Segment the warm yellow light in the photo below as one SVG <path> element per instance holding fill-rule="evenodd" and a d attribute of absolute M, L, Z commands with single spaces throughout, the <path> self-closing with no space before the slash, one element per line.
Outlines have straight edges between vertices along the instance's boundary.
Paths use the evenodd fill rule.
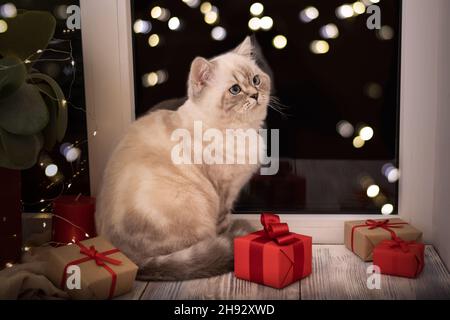
<path fill-rule="evenodd" d="M 274 37 L 272 43 L 273 41 L 273 46 L 278 49 L 282 49 L 286 47 L 287 43 L 287 38 L 285 36 L 281 35 L 278 35 Z"/>
<path fill-rule="evenodd" d="M 210 11 L 206 13 L 204 17 L 204 21 L 209 24 L 213 24 L 218 20 L 218 16 L 217 12 L 213 11 Z"/>
<path fill-rule="evenodd" d="M 394 206 L 391 204 L 387 204 L 383 205 L 381 209 L 381 213 L 384 215 L 388 215 L 392 214 L 394 210 Z"/>
<path fill-rule="evenodd" d="M 7 31 L 8 27 L 8 25 L 6 21 L 1 19 L 0 20 L 0 33 L 3 33 Z"/>
<path fill-rule="evenodd" d="M 272 18 L 268 16 L 265 16 L 260 19 L 260 27 L 264 30 L 270 30 L 272 28 L 273 24 L 273 20 Z"/>
<path fill-rule="evenodd" d="M 319 31 L 322 37 L 326 39 L 333 39 L 338 37 L 339 35 L 339 31 L 338 27 L 334 24 L 331 23 L 321 27 L 320 31 Z"/>
<path fill-rule="evenodd" d="M 380 191 L 380 189 L 378 185 L 372 185 L 368 187 L 366 192 L 368 197 L 373 198 L 374 198 L 379 195 Z"/>
<path fill-rule="evenodd" d="M 159 38 L 158 34 L 153 34 L 149 36 L 148 42 L 150 47 L 154 47 L 158 46 L 158 45 L 160 41 L 160 36 Z"/>
<path fill-rule="evenodd" d="M 180 27 L 181 23 L 179 19 L 176 17 L 172 17 L 168 22 L 168 26 L 170 30 L 176 30 Z"/>
<path fill-rule="evenodd" d="M 200 6 L 200 9 L 201 13 L 205 14 L 210 11 L 211 11 L 212 7 L 211 3 L 207 2 L 203 2 Z"/>
<path fill-rule="evenodd" d="M 358 136 L 353 139 L 353 146 L 358 149 L 363 147 L 365 143 L 365 141 L 359 136 Z"/>
<path fill-rule="evenodd" d="M 256 17 L 254 17 L 250 19 L 248 23 L 248 27 L 252 30 L 255 31 L 259 29 L 260 29 L 260 19 Z"/>
<path fill-rule="evenodd" d="M 367 141 L 371 140 L 373 138 L 374 134 L 374 132 L 372 128 L 367 126 L 365 127 L 363 127 L 359 132 L 359 134 L 362 140 Z"/>
<path fill-rule="evenodd" d="M 250 13 L 253 15 L 257 16 L 262 14 L 264 10 L 264 6 L 260 3 L 256 2 L 257 3 L 253 3 L 250 7 Z"/>
<path fill-rule="evenodd" d="M 144 76 L 143 82 L 144 86 L 148 87 L 151 86 L 155 86 L 158 82 L 158 76 L 156 72 L 151 72 L 145 75 Z"/>
<path fill-rule="evenodd" d="M 329 45 L 327 41 L 321 40 L 315 40 L 317 41 L 313 41 L 310 46 L 310 50 L 315 54 L 324 54 L 328 52 L 329 50 Z"/>
<path fill-rule="evenodd" d="M 319 13 L 318 9 L 312 6 L 309 6 L 300 12 L 300 20 L 306 23 L 308 23 L 318 18 L 319 17 Z"/>
<path fill-rule="evenodd" d="M 151 11 L 151 17 L 155 19 L 156 19 L 160 18 L 163 12 L 162 8 L 158 6 L 154 7 L 153 7 Z"/>
<path fill-rule="evenodd" d="M 363 2 L 359 1 L 358 1 L 354 3 L 353 2 L 352 8 L 355 13 L 359 15 L 362 14 L 364 14 L 366 10 L 366 8 Z"/>
<path fill-rule="evenodd" d="M 347 4 L 346 4 L 339 6 L 336 10 L 336 16 L 341 19 L 344 19 L 352 17 L 354 15 L 354 11 L 352 6 Z"/>

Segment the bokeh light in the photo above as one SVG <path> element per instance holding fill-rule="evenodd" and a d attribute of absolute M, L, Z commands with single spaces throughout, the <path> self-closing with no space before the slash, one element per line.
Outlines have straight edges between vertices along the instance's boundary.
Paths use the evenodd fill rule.
<path fill-rule="evenodd" d="M 335 12 L 337 17 L 340 19 L 346 19 L 351 17 L 354 15 L 354 11 L 352 6 L 348 4 L 345 4 L 338 7 Z"/>
<path fill-rule="evenodd" d="M 49 164 L 45 169 L 45 175 L 48 177 L 52 177 L 56 175 L 58 171 L 58 169 L 57 165 L 53 164 Z"/>
<path fill-rule="evenodd" d="M 384 24 L 376 33 L 377 37 L 381 40 L 387 41 L 388 40 L 392 40 L 394 37 L 394 31 L 392 27 L 385 25 Z"/>
<path fill-rule="evenodd" d="M 185 3 L 190 7 L 193 8 L 199 7 L 197 6 L 200 4 L 200 0 L 181 0 Z"/>
<path fill-rule="evenodd" d="M 363 147 L 365 145 L 365 141 L 359 136 L 356 136 L 353 140 L 353 146 L 358 149 Z"/>
<path fill-rule="evenodd" d="M 362 140 L 367 141 L 371 140 L 372 139 L 374 135 L 374 131 L 371 127 L 367 126 L 366 126 L 362 128 L 361 128 L 359 132 L 359 136 L 360 136 Z"/>
<path fill-rule="evenodd" d="M 328 52 L 330 47 L 329 46 L 328 42 L 323 40 L 317 40 L 310 43 L 310 50 L 315 54 L 324 54 Z"/>
<path fill-rule="evenodd" d="M 221 41 L 225 39 L 227 34 L 226 29 L 220 26 L 216 26 L 218 27 L 214 27 L 211 31 L 211 36 L 214 40 L 219 41 Z"/>
<path fill-rule="evenodd" d="M 218 20 L 218 13 L 216 11 L 210 10 L 212 11 L 207 12 L 204 17 L 204 21 L 209 24 L 213 24 L 217 22 Z"/>
<path fill-rule="evenodd" d="M 384 204 L 381 209 L 381 213 L 384 215 L 388 215 L 392 214 L 394 210 L 394 206 L 393 205 L 388 203 L 389 204 Z"/>
<path fill-rule="evenodd" d="M 339 124 L 336 125 L 336 129 L 339 134 L 344 138 L 349 138 L 353 135 L 354 131 L 354 128 L 352 124 L 345 120 L 343 120 L 337 123 Z"/>
<path fill-rule="evenodd" d="M 250 7 L 250 13 L 255 16 L 261 15 L 262 14 L 264 10 L 264 6 L 261 3 L 257 2 L 255 3 L 253 3 Z"/>
<path fill-rule="evenodd" d="M 372 185 L 368 187 L 366 192 L 368 197 L 373 198 L 374 198 L 379 195 L 380 191 L 380 189 L 378 185 Z"/>
<path fill-rule="evenodd" d="M 337 26 L 335 24 L 331 23 L 321 27 L 320 31 L 319 31 L 321 36 L 326 39 L 334 39 L 338 37 L 339 35 L 339 30 Z"/>
<path fill-rule="evenodd" d="M 249 20 L 248 25 L 249 29 L 255 31 L 259 30 L 261 25 L 260 24 L 260 19 L 258 17 L 254 17 Z"/>
<path fill-rule="evenodd" d="M 7 31 L 8 27 L 7 22 L 4 20 L 0 19 L 0 33 L 3 33 Z"/>
<path fill-rule="evenodd" d="M 270 30 L 272 28 L 273 24 L 273 20 L 272 18 L 268 16 L 265 16 L 260 19 L 260 27 L 264 30 Z"/>
<path fill-rule="evenodd" d="M 15 5 L 12 3 L 7 3 L 1 6 L 0 7 L 0 15 L 5 18 L 12 18 L 16 17 L 17 13 L 17 9 Z"/>
<path fill-rule="evenodd" d="M 307 23 L 311 22 L 311 21 L 316 19 L 319 17 L 319 13 L 318 9 L 312 6 L 309 6 L 300 12 L 299 17 L 302 22 Z"/>
<path fill-rule="evenodd" d="M 365 13 L 366 9 L 366 7 L 364 3 L 360 1 L 356 1 L 358 2 L 353 3 L 352 8 L 355 14 L 356 14 L 360 15 Z"/>
<path fill-rule="evenodd" d="M 137 20 L 136 20 L 133 26 L 133 29 L 135 33 L 141 34 L 145 34 L 150 32 L 152 27 L 151 23 L 148 21 L 139 19 Z"/>
<path fill-rule="evenodd" d="M 180 28 L 181 24 L 181 23 L 178 17 L 171 17 L 168 22 L 168 26 L 170 30 L 178 30 Z"/>
<path fill-rule="evenodd" d="M 158 46 L 160 42 L 160 38 L 158 34 L 153 34 L 149 36 L 148 42 L 150 47 L 154 47 Z"/>
<path fill-rule="evenodd" d="M 287 38 L 285 36 L 281 35 L 278 35 L 274 37 L 272 42 L 274 47 L 277 49 L 282 49 L 286 47 L 287 43 Z"/>
<path fill-rule="evenodd" d="M 205 14 L 210 11 L 211 11 L 212 7 L 211 3 L 207 2 L 203 2 L 200 6 L 200 9 L 201 13 Z"/>

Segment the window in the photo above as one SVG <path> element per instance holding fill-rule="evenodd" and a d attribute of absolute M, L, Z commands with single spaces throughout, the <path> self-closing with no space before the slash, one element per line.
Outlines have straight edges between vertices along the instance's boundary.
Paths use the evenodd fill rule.
<path fill-rule="evenodd" d="M 261 1 L 261 4 L 251 5 L 256 1 L 211 2 L 189 1 L 166 1 L 152 2 L 133 0 L 132 7 L 136 110 L 136 118 L 143 114 L 160 102 L 185 96 L 187 77 L 190 63 L 195 56 L 211 57 L 234 48 L 248 33 L 253 33 L 273 76 L 274 94 L 282 104 L 269 110 L 267 127 L 280 129 L 280 171 L 274 176 L 255 175 L 242 192 L 236 211 L 240 213 L 273 210 L 282 213 L 316 213 L 397 214 L 398 157 L 401 1 L 384 1 L 377 4 L 381 10 L 381 29 L 371 30 L 365 25 L 370 14 L 365 12 L 370 1 L 362 1 L 347 7 L 343 1 Z"/>
<path fill-rule="evenodd" d="M 87 115 L 85 107 L 81 30 L 77 29 L 69 30 L 66 25 L 67 15 L 67 7 L 73 5 L 79 6 L 79 1 L 67 0 L 37 1 L 15 0 L 8 3 L 9 10 L 16 10 L 19 14 L 21 10 L 34 11 L 44 11 L 49 13 L 56 19 L 56 27 L 53 37 L 38 59 L 29 58 L 34 61 L 32 65 L 35 72 L 43 73 L 53 78 L 62 89 L 67 106 L 68 114 L 68 123 L 66 132 L 62 141 L 45 147 L 40 153 L 37 164 L 31 168 L 22 171 L 22 197 L 25 212 L 51 211 L 52 200 L 62 194 L 90 194 L 88 153 L 86 121 Z M 47 103 L 49 108 L 54 107 L 51 103 Z M 40 93 L 47 99 L 46 94 Z M 3 11 L 7 10 L 2 5 Z M 50 141 L 45 136 L 45 141 Z M 73 147 L 69 153 L 69 147 Z"/>

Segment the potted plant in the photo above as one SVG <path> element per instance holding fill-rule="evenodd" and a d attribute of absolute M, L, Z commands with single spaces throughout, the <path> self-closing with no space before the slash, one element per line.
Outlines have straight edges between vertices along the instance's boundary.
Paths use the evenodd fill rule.
<path fill-rule="evenodd" d="M 68 116 L 67 105 L 63 92 L 55 80 L 33 68 L 33 64 L 43 54 L 54 34 L 56 21 L 52 15 L 47 12 L 35 11 L 20 11 L 17 17 L 6 19 L 7 27 L 6 32 L 0 34 L 0 212 L 0 268 L 6 263 L 16 261 L 20 255 L 21 237 L 20 170 L 31 168 L 36 164 L 40 153 L 43 149 L 51 150 L 57 142 L 61 142 L 66 132 Z"/>

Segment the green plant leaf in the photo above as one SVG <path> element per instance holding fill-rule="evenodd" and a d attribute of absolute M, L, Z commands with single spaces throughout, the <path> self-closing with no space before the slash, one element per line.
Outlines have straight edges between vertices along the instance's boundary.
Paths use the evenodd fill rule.
<path fill-rule="evenodd" d="M 58 84 L 54 79 L 47 75 L 42 73 L 31 73 L 28 77 L 33 84 L 46 83 L 52 88 L 53 92 L 52 98 L 53 97 L 56 99 L 58 103 L 56 111 L 56 137 L 57 141 L 61 142 L 65 135 L 67 129 L 68 121 L 68 116 L 67 103 L 64 94 L 62 90 Z"/>
<path fill-rule="evenodd" d="M 6 58 L 0 59 L 0 99 L 4 98 L 14 92 L 21 87 L 25 80 L 26 74 L 26 70 L 25 66 L 20 59 L 11 56 Z"/>
<path fill-rule="evenodd" d="M 28 135 L 16 135 L 8 132 L 0 128 L 0 166 L 12 169 L 17 169 L 21 170 L 30 168 L 36 164 L 39 154 L 43 144 L 43 139 L 40 134 Z"/>
<path fill-rule="evenodd" d="M 11 95 L 0 101 L 0 127 L 11 133 L 21 135 L 29 135 L 37 133 L 44 129 L 49 120 L 49 116 L 47 108 L 44 101 L 41 96 L 36 86 L 25 83 Z"/>
<path fill-rule="evenodd" d="M 15 17 L 10 19 L 6 19 L 8 26 L 7 32 L 0 33 L 0 54 L 5 57 L 10 56 L 16 56 L 23 61 L 29 57 L 31 61 L 38 57 L 37 50 L 47 48 L 49 42 L 53 37 L 56 24 L 56 20 L 50 13 L 42 11 L 25 11 L 24 13 L 20 13 Z"/>

